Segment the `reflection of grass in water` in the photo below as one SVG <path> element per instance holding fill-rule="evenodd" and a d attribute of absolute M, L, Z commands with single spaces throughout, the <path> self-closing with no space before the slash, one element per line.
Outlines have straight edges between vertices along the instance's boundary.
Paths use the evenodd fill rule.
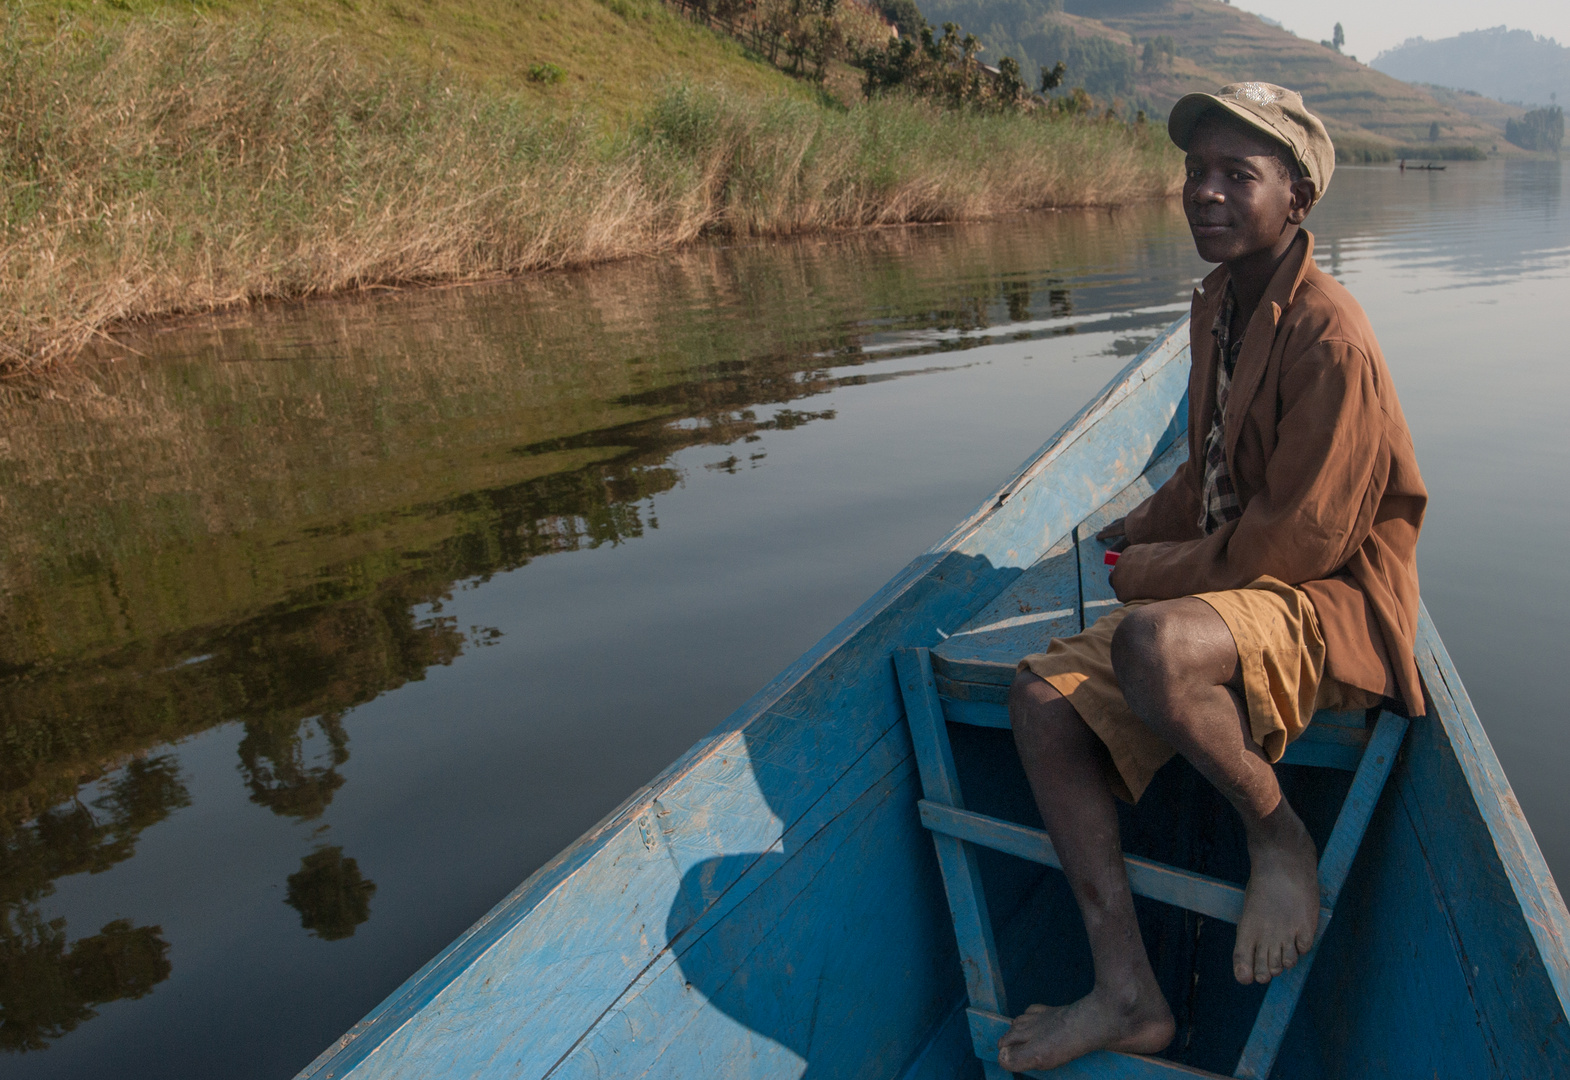
<path fill-rule="evenodd" d="M 263 313 L 257 330 L 220 320 L 173 338 L 186 361 L 83 367 L 54 383 L 4 391 L 0 453 L 0 748 L 0 830 L 17 828 L 128 756 L 229 720 L 243 723 L 242 774 L 256 802 L 291 816 L 318 816 L 337 790 L 348 745 L 333 743 L 334 717 L 456 658 L 467 639 L 449 620 L 414 613 L 441 601 L 456 581 L 482 578 L 554 552 L 627 541 L 650 527 L 643 505 L 682 480 L 668 459 L 684 446 L 737 444 L 828 415 L 791 405 L 838 385 L 818 364 L 855 364 L 862 334 L 940 325 L 966 327 L 1060 312 L 1069 302 L 1063 281 L 1039 282 L 1040 267 L 1105 266 L 1166 218 L 1144 210 L 928 233 L 901 231 L 763 247 L 696 250 L 648 267 L 617 266 L 504 287 Z M 319 717 L 328 748 L 308 761 L 301 743 Z M 264 360 L 282 354 L 299 362 L 223 364 L 219 356 Z"/>
<path fill-rule="evenodd" d="M 147 17 L 127 22 L 67 25 L 46 44 L 15 28 L 0 43 L 0 170 L 7 194 L 0 206 L 0 371 L 70 354 L 106 328 L 155 314 L 206 310 L 256 298 L 314 295 L 390 282 L 469 280 L 669 250 L 707 234 L 746 236 L 972 217 L 1033 206 L 1118 204 L 1170 193 L 1179 171 L 1162 133 L 1109 122 L 945 112 L 894 98 L 839 112 L 788 94 L 766 97 L 676 86 L 654 95 L 640 119 L 607 135 L 598 116 L 545 114 L 533 98 L 372 63 L 323 42 L 283 35 L 246 18 L 211 24 Z"/>

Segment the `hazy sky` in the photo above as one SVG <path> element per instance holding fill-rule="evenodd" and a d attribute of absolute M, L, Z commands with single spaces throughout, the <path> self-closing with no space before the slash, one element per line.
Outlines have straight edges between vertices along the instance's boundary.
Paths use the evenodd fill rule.
<path fill-rule="evenodd" d="M 1501 24 L 1557 39 L 1560 44 L 1570 46 L 1570 3 L 1565 0 L 1494 0 L 1482 5 L 1473 0 L 1345 0 L 1313 5 L 1306 11 L 1300 0 L 1233 0 L 1239 7 L 1273 18 L 1295 33 L 1314 40 L 1330 39 L 1335 22 L 1341 21 L 1347 38 L 1344 50 L 1367 63 L 1381 51 L 1395 46 L 1409 37 L 1421 36 L 1432 40 Z"/>

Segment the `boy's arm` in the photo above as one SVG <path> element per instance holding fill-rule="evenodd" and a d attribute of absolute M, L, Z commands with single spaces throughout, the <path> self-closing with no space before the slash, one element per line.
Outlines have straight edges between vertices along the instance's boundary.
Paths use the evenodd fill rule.
<path fill-rule="evenodd" d="M 1110 579 L 1119 599 L 1164 599 L 1241 587 L 1266 574 L 1293 585 L 1330 576 L 1341 568 L 1367 537 L 1384 479 L 1375 475 L 1385 425 L 1372 365 L 1358 349 L 1343 341 L 1323 341 L 1307 349 L 1281 374 L 1282 411 L 1277 426 L 1277 443 L 1266 470 L 1265 486 L 1253 496 L 1241 517 L 1208 536 L 1184 541 L 1136 544 L 1124 552 Z"/>
<path fill-rule="evenodd" d="M 1184 462 L 1162 486 L 1120 521 L 1128 544 L 1147 544 L 1160 541 L 1190 540 L 1202 536 L 1198 521 L 1200 504 L 1197 469 L 1191 455 L 1190 460 Z"/>

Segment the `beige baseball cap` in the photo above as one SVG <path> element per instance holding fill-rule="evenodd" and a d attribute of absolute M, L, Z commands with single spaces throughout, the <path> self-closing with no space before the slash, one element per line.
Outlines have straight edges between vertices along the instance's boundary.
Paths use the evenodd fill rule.
<path fill-rule="evenodd" d="M 1322 122 L 1307 110 L 1300 94 L 1277 85 L 1261 82 L 1244 82 L 1225 85 L 1214 94 L 1192 93 L 1184 96 L 1173 106 L 1168 123 L 1169 136 L 1178 147 L 1186 151 L 1193 133 L 1201 118 L 1212 109 L 1221 109 L 1255 129 L 1289 148 L 1306 178 L 1314 183 L 1316 204 L 1326 190 L 1334 170 L 1335 154 L 1332 142 Z"/>

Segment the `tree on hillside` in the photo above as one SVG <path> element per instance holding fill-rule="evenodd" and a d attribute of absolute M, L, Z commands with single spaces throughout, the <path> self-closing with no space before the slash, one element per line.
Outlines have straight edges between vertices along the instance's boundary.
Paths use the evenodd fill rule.
<path fill-rule="evenodd" d="M 1345 36 L 1342 24 L 1338 22 L 1334 25 L 1332 40 L 1333 46 L 1337 52 L 1341 51 L 1342 47 L 1345 43 Z"/>
<path fill-rule="evenodd" d="M 892 22 L 898 30 L 901 37 L 913 40 L 919 40 L 921 29 L 928 24 L 913 0 L 880 0 L 878 7 L 882 14 Z"/>
<path fill-rule="evenodd" d="M 1506 140 L 1522 149 L 1558 152 L 1562 145 L 1564 133 L 1564 115 L 1561 107 L 1555 105 L 1527 112 L 1520 121 L 1512 119 L 1506 122 Z"/>
<path fill-rule="evenodd" d="M 1004 108 L 1014 108 L 1026 95 L 1026 87 L 1018 61 L 1011 57 L 1005 56 L 1000 59 L 998 64 L 997 91 L 998 101 Z"/>
<path fill-rule="evenodd" d="M 1017 59 L 1004 55 L 994 69 L 986 66 L 977 58 L 982 46 L 974 35 L 963 33 L 955 23 L 944 23 L 942 37 L 935 37 L 931 26 L 923 26 L 919 41 L 901 37 L 887 39 L 880 48 L 863 48 L 852 51 L 854 60 L 863 70 L 863 93 L 869 98 L 888 92 L 903 92 L 953 108 L 974 108 L 989 111 L 1010 111 L 1031 106 L 1024 75 Z M 1043 72 L 1044 89 L 1058 85 L 1067 69 L 1060 62 L 1053 72 Z M 1048 76 L 1054 76 L 1056 81 L 1048 83 Z"/>
<path fill-rule="evenodd" d="M 1438 121 L 1433 121 L 1430 126 L 1428 137 L 1430 142 L 1437 142 L 1439 138 L 1440 128 Z"/>
<path fill-rule="evenodd" d="M 1141 56 L 1141 69 L 1147 73 L 1158 70 L 1162 66 L 1169 66 L 1177 53 L 1177 45 L 1170 35 L 1159 35 L 1146 41 Z"/>

